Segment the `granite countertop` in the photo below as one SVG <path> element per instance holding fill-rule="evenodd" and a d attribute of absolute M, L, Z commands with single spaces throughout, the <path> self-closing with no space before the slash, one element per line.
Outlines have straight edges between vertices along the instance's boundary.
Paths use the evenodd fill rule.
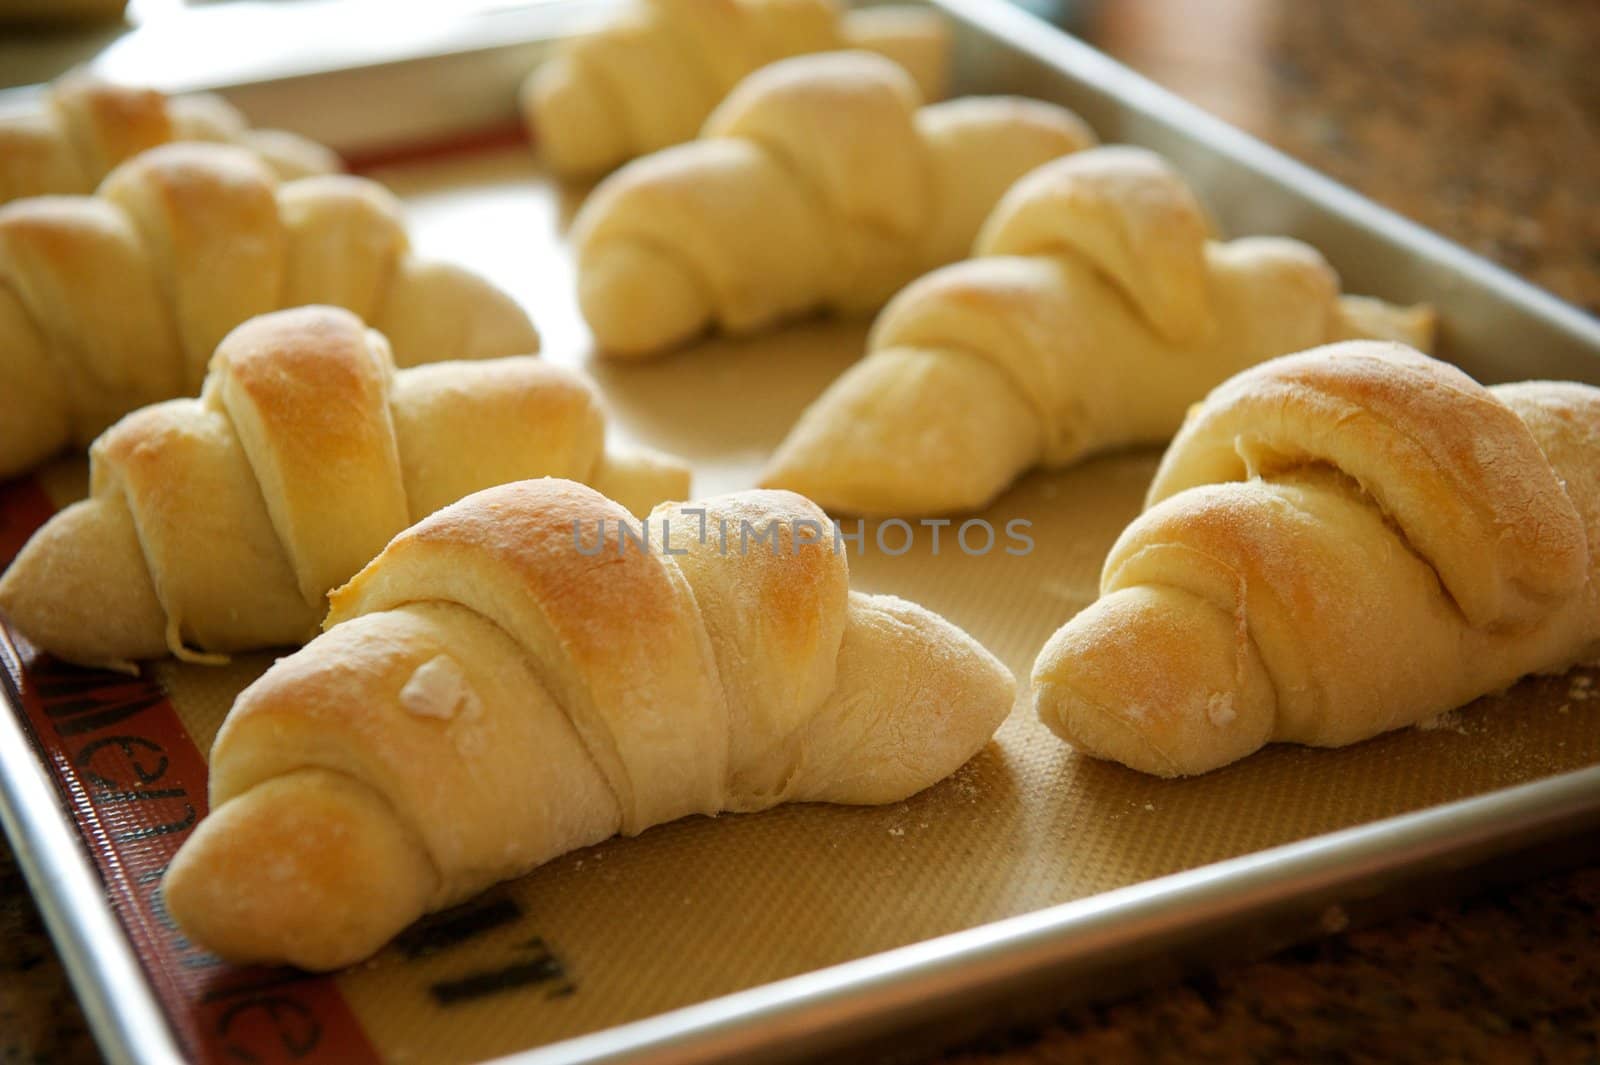
<path fill-rule="evenodd" d="M 1105 0 L 1087 9 L 1087 35 L 1101 47 L 1167 85 L 1349 185 L 1594 312 L 1600 309 L 1600 6 L 1589 0 L 1209 0 L 1202 17 L 1191 0 Z M 1108 1005 L 1067 1010 L 1043 1027 L 997 1036 L 946 1058 L 965 1065 L 1152 1060 L 1480 1061 L 1600 1059 L 1600 870 L 1592 867 L 1346 934 Z M 95 1060 L 95 1047 L 8 848 L 0 843 L 0 1062 Z"/>

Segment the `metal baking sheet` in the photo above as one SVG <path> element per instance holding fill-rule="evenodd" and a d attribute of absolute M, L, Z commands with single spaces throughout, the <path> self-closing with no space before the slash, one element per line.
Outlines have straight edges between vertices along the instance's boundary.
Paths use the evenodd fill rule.
<path fill-rule="evenodd" d="M 175 936 L 152 893 L 160 868 L 204 809 L 204 750 L 230 699 L 269 659 L 254 655 L 218 671 L 162 664 L 137 683 L 53 666 L 10 638 L 0 641 L 0 668 L 14 715 L 0 714 L 0 812 L 108 1057 L 135 1062 L 190 1057 L 465 1060 L 524 1051 L 527 1062 L 772 1060 L 824 1056 L 891 1036 L 897 1050 L 1007 1018 L 1043 1002 L 1112 991 L 1204 958 L 1259 952 L 1444 888 L 1592 854 L 1600 810 L 1600 704 L 1583 678 L 1538 679 L 1418 730 L 1333 753 L 1279 748 L 1196 782 L 1162 782 L 1072 756 L 1019 709 L 991 747 L 953 779 L 906 803 L 866 811 L 801 806 L 752 817 L 689 820 L 569 856 L 414 931 L 369 965 L 332 978 L 222 967 Z M 600 379 L 621 433 L 690 457 L 701 494 L 742 488 L 800 408 L 861 351 L 865 322 L 812 322 L 754 341 L 714 341 L 647 367 L 611 367 L 590 361 L 560 237 L 578 194 L 551 186 L 518 139 L 512 90 L 552 37 L 610 5 L 552 4 L 510 11 L 449 36 L 445 54 L 423 55 L 412 39 L 350 58 L 351 67 L 224 88 L 259 121 L 299 129 L 333 144 L 404 197 L 421 251 L 467 262 L 495 277 L 533 310 L 551 359 L 583 365 Z M 1072 105 L 1109 141 L 1133 140 L 1173 156 L 1231 234 L 1281 231 L 1317 242 L 1356 292 L 1435 303 L 1447 324 L 1444 353 L 1487 380 L 1545 375 L 1600 380 L 1600 330 L 1590 318 L 1286 160 L 1020 12 L 980 0 L 943 0 L 957 28 L 962 91 L 1019 91 Z M 851 558 L 854 584 L 917 598 L 972 630 L 1023 677 L 1043 637 L 1093 596 L 1100 555 L 1136 509 L 1156 455 L 1138 451 L 1027 479 L 995 506 L 1034 521 L 1040 549 L 1019 568 L 952 557 Z M 0 559 L 53 507 L 83 491 L 81 462 L 0 489 Z M 208 87 L 205 72 L 172 68 L 158 78 L 174 88 Z M 141 76 L 124 54 L 119 75 Z"/>

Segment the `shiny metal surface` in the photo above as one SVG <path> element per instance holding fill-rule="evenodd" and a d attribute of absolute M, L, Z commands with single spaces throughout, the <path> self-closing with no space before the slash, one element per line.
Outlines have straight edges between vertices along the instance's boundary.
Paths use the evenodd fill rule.
<path fill-rule="evenodd" d="M 103 894 L 100 878 L 79 840 L 77 830 L 22 724 L 21 708 L 14 713 L 0 713 L 0 821 L 82 1003 L 86 1018 L 104 1055 L 116 1065 L 179 1061 L 179 1051 L 129 942 Z M 20 674 L 20 657 L 5 631 L 0 628 L 0 692 L 14 708 L 20 702 L 15 680 Z"/>
<path fill-rule="evenodd" d="M 1149 147 L 1168 156 L 1194 185 L 1229 236 L 1262 233 L 1289 234 L 1317 246 L 1338 269 L 1347 289 L 1399 302 L 1430 302 L 1443 322 L 1441 355 L 1488 383 L 1548 376 L 1600 383 L 1600 320 L 1517 278 L 1509 272 L 1349 190 L 1179 98 L 1086 45 L 1005 4 L 982 0 L 933 0 L 962 23 L 957 84 L 967 91 L 1018 92 L 1073 106 L 1108 142 L 1124 141 Z"/>
<path fill-rule="evenodd" d="M 842 965 L 507 1059 L 523 1065 L 777 1061 L 825 1057 L 866 1044 L 910 1050 L 920 1044 L 909 1032 L 937 1041 L 1069 1000 L 1115 993 L 1204 959 L 1257 954 L 1413 900 L 1423 891 L 1459 889 L 1469 866 L 1473 877 L 1530 874 L 1540 863 L 1591 857 L 1600 832 L 1600 766 L 1223 862 Z M 1227 233 L 1287 232 L 1320 246 L 1352 288 L 1396 301 L 1432 301 L 1446 324 L 1442 354 L 1487 381 L 1555 375 L 1600 383 L 1600 322 L 1338 185 L 1182 101 L 1081 43 L 995 0 L 933 0 L 958 24 L 958 86 L 964 91 L 1012 91 L 1057 100 L 1078 109 L 1108 140 L 1139 143 L 1168 154 L 1200 190 Z M 513 121 L 516 85 L 554 37 L 580 27 L 612 3 L 563 0 L 502 14 L 494 22 L 435 39 L 430 54 L 416 54 L 421 42 L 347 55 L 340 70 L 294 72 L 220 87 L 204 67 L 168 70 L 159 82 L 170 88 L 220 88 L 259 122 L 295 129 L 356 153 Z M 0 818 L 55 937 L 103 1051 L 115 1062 L 171 1061 L 178 1050 L 65 810 L 15 715 L 0 714 Z M 5 696 L 17 700 L 8 671 Z M 136 63 L 116 75 L 137 77 Z"/>
<path fill-rule="evenodd" d="M 1600 766 L 1307 840 L 1117 890 L 813 973 L 589 1036 L 503 1059 L 521 1065 L 684 1065 L 704 1063 L 822 1060 L 856 1046 L 924 1048 L 941 1042 L 939 1029 L 957 1035 L 1079 999 L 1126 990 L 1162 970 L 1172 974 L 1197 957 L 1257 955 L 1314 935 L 1338 931 L 1388 894 L 1434 890 L 1472 865 L 1516 853 L 1533 870 L 1538 846 L 1600 830 Z M 1593 840 L 1568 852 L 1572 861 L 1595 856 L 1600 849 Z M 1026 997 L 1048 988 L 1036 1002 Z"/>

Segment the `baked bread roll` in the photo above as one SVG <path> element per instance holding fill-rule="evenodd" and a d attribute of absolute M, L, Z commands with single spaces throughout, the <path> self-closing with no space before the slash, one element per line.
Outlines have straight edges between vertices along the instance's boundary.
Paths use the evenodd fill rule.
<path fill-rule="evenodd" d="M 1485 389 L 1457 370 L 1398 345 L 1352 341 L 1269 362 L 1223 383 L 1192 414 L 1166 454 L 1151 487 L 1146 510 L 1121 536 L 1103 567 L 1100 599 L 1056 633 L 1037 659 L 1033 675 L 1036 706 L 1044 723 L 1079 750 L 1163 777 L 1204 773 L 1277 741 L 1339 747 L 1427 719 L 1536 672 L 1558 672 L 1600 659 L 1600 389 L 1574 383 L 1528 382 Z"/>
<path fill-rule="evenodd" d="M 316 176 L 280 185 L 260 159 L 240 147 L 182 142 L 155 148 L 117 167 L 93 197 L 35 197 L 0 207 L 0 445 L 0 479 L 26 470 L 70 444 L 82 447 L 124 413 L 155 401 L 196 392 L 214 347 L 230 329 L 254 315 L 286 306 L 324 303 L 347 307 L 387 334 L 400 366 L 435 360 L 493 357 L 537 351 L 538 336 L 524 311 L 504 293 L 460 266 L 419 260 L 410 253 L 398 202 L 376 182 L 343 175 Z"/>
<path fill-rule="evenodd" d="M 50 85 L 39 109 L 0 116 L 0 203 L 23 197 L 56 194 L 90 194 L 114 167 L 142 151 L 173 141 L 209 141 L 233 143 L 254 151 L 284 181 L 343 169 L 337 154 L 316 143 L 286 131 L 251 129 L 241 113 L 220 96 L 202 93 L 171 97 L 153 89 L 111 85 L 84 74 L 72 74 Z"/>
<path fill-rule="evenodd" d="M 399 536 L 337 593 L 323 635 L 275 665 L 240 695 L 215 741 L 210 760 L 210 814 L 178 853 L 162 885 L 167 909 L 190 938 L 232 961 L 284 961 L 314 970 L 341 967 L 373 953 L 411 921 L 571 850 L 693 814 L 760 811 L 785 801 L 879 804 L 902 800 L 953 772 L 985 744 L 1013 705 L 1014 681 L 1003 666 L 961 630 L 913 603 L 849 591 L 846 555 L 834 549 L 823 512 L 792 493 L 753 491 L 656 509 L 647 523 L 648 549 L 624 509 L 582 485 L 546 478 L 487 489 L 437 513 Z M 737 530 L 725 551 L 717 531 L 723 520 L 777 533 L 742 551 Z"/>
<path fill-rule="evenodd" d="M 521 93 L 523 112 L 533 138 L 553 170 L 570 177 L 597 176 L 633 158 L 693 139 L 712 110 L 743 77 L 773 61 L 801 54 L 852 48 L 877 52 L 900 64 L 915 79 L 925 99 L 943 97 L 951 41 L 948 26 L 940 14 L 921 8 L 887 7 L 842 14 L 835 0 L 639 0 L 599 31 L 563 42 L 554 56 L 528 76 Z"/>
<path fill-rule="evenodd" d="M 713 324 L 733 333 L 753 333 L 778 321 L 825 308 L 845 312 L 871 312 L 917 274 L 966 255 L 985 215 L 1015 179 L 1042 162 L 1087 147 L 1094 136 L 1076 116 L 1055 105 L 1009 97 L 966 98 L 919 109 L 916 88 L 900 67 L 875 55 L 855 52 L 797 57 L 768 66 L 744 80 L 710 117 L 700 140 L 635 161 L 600 184 L 574 219 L 580 306 L 603 352 L 618 356 L 648 355 L 692 338 Z"/>
<path fill-rule="evenodd" d="M 1188 185 L 1159 157 L 1141 149 L 1118 146 L 1089 151 L 1047 164 L 1015 184 L 984 225 L 973 259 L 932 273 L 904 289 L 881 314 L 870 337 L 867 356 L 838 378 L 804 413 L 768 465 L 761 483 L 802 492 L 832 511 L 913 516 L 982 508 L 1031 466 L 1064 467 L 1094 451 L 1170 439 L 1188 406 L 1232 373 L 1269 358 L 1350 336 L 1377 335 L 1428 347 L 1433 317 L 1426 308 L 1402 310 L 1371 300 L 1340 299 L 1338 277 L 1316 250 L 1293 240 L 1255 237 L 1221 243 L 1209 239 L 1209 221 Z"/>
<path fill-rule="evenodd" d="M 91 452 L 91 497 L 57 514 L 37 532 L 0 579 L 0 606 L 30 641 L 60 658 L 87 665 L 132 669 L 133 660 L 172 653 L 187 660 L 214 661 L 218 652 L 300 643 L 310 637 L 325 612 L 325 594 L 349 578 L 406 525 L 478 489 L 530 476 L 559 475 L 593 482 L 642 514 L 662 499 L 686 499 L 690 474 L 680 463 L 648 452 L 606 452 L 603 415 L 593 391 L 576 375 L 531 358 L 445 363 L 396 372 L 387 342 L 346 310 L 309 306 L 254 318 L 230 333 L 218 348 L 200 398 L 169 401 L 130 414 L 97 440 Z"/>

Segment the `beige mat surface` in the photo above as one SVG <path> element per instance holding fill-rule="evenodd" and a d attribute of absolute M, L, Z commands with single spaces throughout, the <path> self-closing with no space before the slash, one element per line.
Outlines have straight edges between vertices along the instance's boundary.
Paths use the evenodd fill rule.
<path fill-rule="evenodd" d="M 1169 783 L 1075 756 L 1032 718 L 1025 693 L 995 742 L 953 778 L 906 802 L 885 808 L 791 807 L 760 815 L 691 819 L 569 855 L 418 930 L 368 964 L 340 976 L 337 983 L 374 1044 L 392 1061 L 468 1061 L 571 1036 L 824 966 L 1277 844 L 1600 762 L 1600 700 L 1590 701 L 1588 676 L 1533 680 L 1416 729 L 1336 752 L 1277 747 L 1205 778 Z M 683 455 L 695 464 L 697 495 L 745 488 L 804 405 L 861 352 L 865 323 L 810 323 L 753 342 L 716 341 L 647 365 L 599 365 L 590 359 L 561 237 L 568 203 L 536 175 L 526 151 L 510 149 L 376 174 L 405 198 L 420 251 L 469 263 L 512 291 L 533 310 L 551 360 L 585 367 L 598 378 L 623 436 Z M 1102 556 L 1140 503 L 1156 454 L 1107 456 L 1066 472 L 1030 476 L 983 515 L 999 528 L 1015 517 L 1031 522 L 1032 554 L 969 556 L 945 544 L 936 557 L 926 536 L 899 558 L 872 551 L 850 560 L 854 586 L 916 599 L 971 631 L 1025 681 L 1037 649 L 1056 627 L 1093 598 Z M 194 741 L 206 749 L 236 691 L 269 661 L 254 656 L 217 670 L 163 663 L 158 672 Z M 49 480 L 58 499 L 82 489 L 69 466 Z"/>

